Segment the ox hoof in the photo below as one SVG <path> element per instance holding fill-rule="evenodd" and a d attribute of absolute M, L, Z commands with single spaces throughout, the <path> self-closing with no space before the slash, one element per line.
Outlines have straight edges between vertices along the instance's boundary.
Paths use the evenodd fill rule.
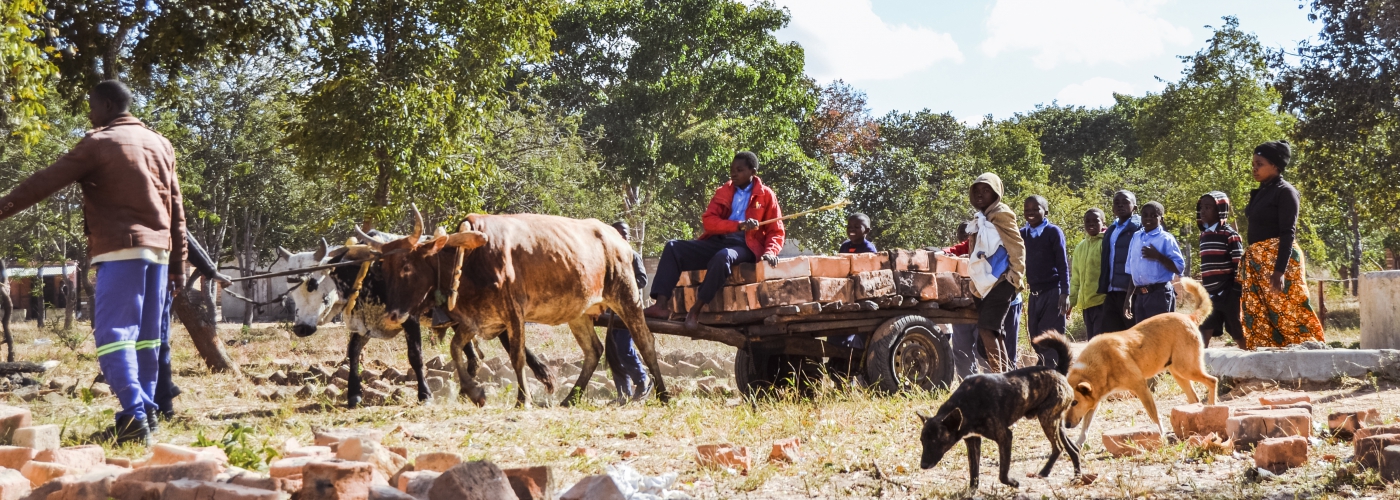
<path fill-rule="evenodd" d="M 479 387 L 471 389 L 463 388 L 459 395 L 479 407 L 484 407 L 487 399 L 486 397 L 485 390 Z"/>
<path fill-rule="evenodd" d="M 362 401 L 362 397 L 358 396 L 348 396 L 347 399 L 346 407 L 352 409 L 359 407 Z"/>
<path fill-rule="evenodd" d="M 574 387 L 570 392 L 566 398 L 561 401 L 560 406 L 565 407 L 573 407 L 583 402 L 584 390 L 578 387 Z"/>

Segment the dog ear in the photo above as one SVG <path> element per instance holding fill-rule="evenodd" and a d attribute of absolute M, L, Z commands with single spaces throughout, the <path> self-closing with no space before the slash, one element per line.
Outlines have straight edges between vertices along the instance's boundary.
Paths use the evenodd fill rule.
<path fill-rule="evenodd" d="M 915 411 L 916 415 L 920 420 L 921 424 L 926 422 L 932 418 L 921 411 Z"/>
<path fill-rule="evenodd" d="M 1082 382 L 1075 387 L 1075 390 L 1087 398 L 1092 398 L 1092 389 L 1090 385 L 1086 382 Z"/>
<path fill-rule="evenodd" d="M 963 424 L 963 416 L 960 408 L 956 408 L 943 419 L 943 425 L 951 432 L 955 432 L 959 431 Z"/>

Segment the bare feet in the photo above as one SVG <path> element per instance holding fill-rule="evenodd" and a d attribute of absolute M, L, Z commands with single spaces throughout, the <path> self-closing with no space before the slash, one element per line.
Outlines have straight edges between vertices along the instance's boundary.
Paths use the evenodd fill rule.
<path fill-rule="evenodd" d="M 670 319 L 671 311 L 665 306 L 670 300 L 658 300 L 657 302 L 648 307 L 643 310 L 644 316 L 649 318 L 664 319 Z"/>
<path fill-rule="evenodd" d="M 699 315 L 703 307 L 703 304 L 698 304 L 689 310 L 686 316 L 684 325 L 686 329 L 696 329 L 699 325 Z"/>

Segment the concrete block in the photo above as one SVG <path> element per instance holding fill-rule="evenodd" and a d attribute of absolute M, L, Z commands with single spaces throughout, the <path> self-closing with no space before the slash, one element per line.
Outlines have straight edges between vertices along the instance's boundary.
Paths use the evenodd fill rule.
<path fill-rule="evenodd" d="M 852 289 L 850 285 L 850 280 L 844 277 L 839 278 L 819 277 L 812 277 L 810 281 L 812 290 L 812 297 L 813 301 L 822 303 L 841 302 L 848 303 L 852 301 Z"/>
<path fill-rule="evenodd" d="M 1337 349 L 1264 351 L 1243 351 L 1237 348 L 1213 348 L 1204 350 L 1203 355 L 1208 373 L 1236 381 L 1247 381 L 1254 380 L 1292 384 L 1297 383 L 1330 383 L 1339 376 L 1365 378 L 1370 374 L 1381 376 L 1400 376 L 1400 350 L 1367 350 Z"/>
<path fill-rule="evenodd" d="M 1289 468 L 1298 467 L 1306 463 L 1308 454 L 1308 439 L 1300 436 L 1291 436 L 1279 438 L 1268 438 L 1261 441 L 1256 445 L 1254 455 L 1256 466 L 1270 471 L 1276 474 L 1281 474 Z"/>
<path fill-rule="evenodd" d="M 893 276 L 893 272 L 888 270 L 880 270 L 861 273 L 851 277 L 853 299 L 857 301 L 892 295 L 896 295 Z"/>
<path fill-rule="evenodd" d="M 1311 437 L 1311 414 L 1299 409 L 1288 410 L 1267 410 L 1234 415 L 1227 420 L 1227 435 L 1234 442 L 1236 449 L 1247 449 L 1266 438 L 1296 436 Z"/>
<path fill-rule="evenodd" d="M 19 428 L 14 431 L 13 438 L 14 445 L 31 448 L 37 451 L 56 449 L 61 446 L 60 426 L 51 424 L 47 425 L 32 426 Z"/>
<path fill-rule="evenodd" d="M 811 271 L 811 276 L 815 278 L 845 278 L 850 275 L 851 263 L 850 259 L 838 256 L 814 256 L 808 258 Z"/>
<path fill-rule="evenodd" d="M 757 285 L 757 299 L 761 307 L 771 307 L 800 304 L 813 301 L 813 290 L 810 278 L 806 277 L 765 281 Z"/>
<path fill-rule="evenodd" d="M 1361 273 L 1359 298 L 1360 306 L 1361 332 L 1360 344 L 1362 349 L 1400 349 L 1400 310 L 1393 305 L 1400 301 L 1400 270 Z"/>
<path fill-rule="evenodd" d="M 1207 435 L 1213 433 L 1219 436 L 1227 436 L 1227 421 L 1232 415 L 1231 407 L 1223 405 L 1216 405 L 1190 404 L 1174 407 L 1171 411 L 1170 419 L 1174 432 L 1179 439 L 1184 439 L 1194 435 Z"/>

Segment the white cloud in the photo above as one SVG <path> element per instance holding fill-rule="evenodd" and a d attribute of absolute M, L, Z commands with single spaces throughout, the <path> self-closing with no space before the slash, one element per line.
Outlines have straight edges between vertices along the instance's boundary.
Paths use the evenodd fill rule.
<path fill-rule="evenodd" d="M 801 44 L 806 51 L 807 73 L 820 81 L 843 79 L 847 81 L 870 81 L 894 79 L 926 69 L 940 61 L 962 62 L 963 55 L 949 34 L 936 32 L 928 28 L 888 24 L 873 12 L 871 0 L 789 0 L 780 2 L 790 10 L 792 21 L 780 34 Z"/>
<path fill-rule="evenodd" d="M 1007 51 L 1034 50 L 1033 63 L 1041 69 L 1051 69 L 1061 63 L 1077 63 L 1096 64 L 1104 62 L 1122 64 L 1161 55 L 1168 45 L 1188 45 L 1192 41 L 1189 29 L 1176 26 L 1158 15 L 1156 10 L 1165 0 L 996 0 L 987 23 L 989 38 L 980 46 L 987 55 L 994 56 Z"/>
<path fill-rule="evenodd" d="M 1115 102 L 1113 93 L 1134 94 L 1138 91 L 1132 84 L 1103 77 L 1095 77 L 1080 83 L 1068 85 L 1057 94 L 1056 99 L 1060 105 L 1066 105 L 1083 106 L 1092 108 L 1113 105 Z"/>

